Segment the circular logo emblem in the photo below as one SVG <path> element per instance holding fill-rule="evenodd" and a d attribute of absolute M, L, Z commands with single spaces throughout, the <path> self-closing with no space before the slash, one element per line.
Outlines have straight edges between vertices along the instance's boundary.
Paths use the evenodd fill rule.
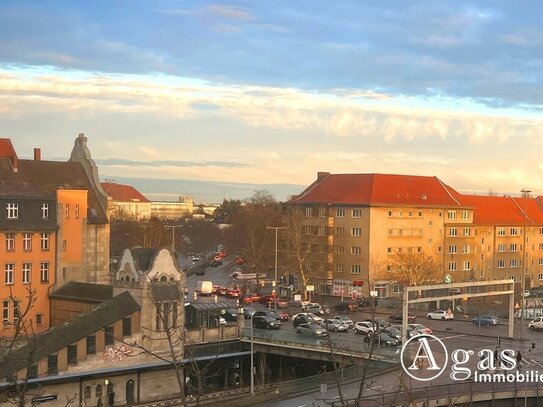
<path fill-rule="evenodd" d="M 411 337 L 402 347 L 400 356 L 403 370 L 413 379 L 421 381 L 430 381 L 435 379 L 441 375 L 445 369 L 448 363 L 448 352 L 443 342 L 438 338 L 432 335 L 426 334 Z"/>

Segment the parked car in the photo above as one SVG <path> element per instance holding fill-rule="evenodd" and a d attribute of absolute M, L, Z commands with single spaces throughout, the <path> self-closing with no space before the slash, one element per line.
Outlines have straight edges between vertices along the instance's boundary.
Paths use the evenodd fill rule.
<path fill-rule="evenodd" d="M 279 315 L 281 321 L 288 321 L 290 317 L 290 316 L 287 312 L 281 311 L 276 311 L 277 315 Z"/>
<path fill-rule="evenodd" d="M 323 309 L 320 305 L 314 305 L 316 306 L 307 307 L 305 308 L 305 312 L 314 313 L 312 314 L 319 315 L 324 315 L 325 313 Z"/>
<path fill-rule="evenodd" d="M 394 326 L 389 326 L 385 328 L 381 331 L 396 339 L 401 343 L 402 341 L 402 334 L 401 329 L 399 329 Z"/>
<path fill-rule="evenodd" d="M 530 330 L 538 330 L 543 329 L 543 317 L 538 317 L 529 322 L 528 326 Z"/>
<path fill-rule="evenodd" d="M 450 312 L 443 310 L 437 310 L 427 314 L 427 318 L 429 319 L 438 320 L 450 320 L 454 319 L 454 316 L 452 312 Z"/>
<path fill-rule="evenodd" d="M 374 334 L 369 334 L 365 336 L 364 341 L 370 343 L 368 342 L 372 342 L 375 344 L 379 344 L 382 346 L 395 346 L 399 345 L 399 340 L 391 336 L 384 332 L 380 332 L 382 333 Z"/>
<path fill-rule="evenodd" d="M 301 310 L 304 312 L 308 312 L 308 308 L 318 308 L 320 311 L 321 305 L 317 303 L 313 303 L 307 302 L 302 305 Z"/>
<path fill-rule="evenodd" d="M 400 314 L 389 315 L 389 321 L 394 322 L 402 323 L 403 321 L 403 316 L 404 315 Z M 416 316 L 409 314 L 408 315 L 408 323 L 414 323 L 416 320 Z"/>
<path fill-rule="evenodd" d="M 201 268 L 197 269 L 197 270 L 195 274 L 198 275 L 205 275 L 205 268 Z"/>
<path fill-rule="evenodd" d="M 230 322 L 237 321 L 237 312 L 235 309 L 231 308 L 226 308 L 228 309 L 223 309 L 220 311 L 221 317 L 223 317 L 227 322 L 230 321 Z"/>
<path fill-rule="evenodd" d="M 417 332 L 420 334 L 432 334 L 432 330 L 429 328 L 428 328 L 421 324 L 408 324 L 408 330 L 412 330 Z"/>
<path fill-rule="evenodd" d="M 323 328 L 319 325 L 314 323 L 302 323 L 296 327 L 296 331 L 298 334 L 302 334 L 310 336 L 321 337 L 325 337 L 328 335 L 327 330 Z"/>
<path fill-rule="evenodd" d="M 275 319 L 279 321 L 281 319 L 279 315 L 272 311 L 256 311 L 254 314 L 254 316 L 261 316 L 270 317 Z"/>
<path fill-rule="evenodd" d="M 363 322 L 358 322 L 354 325 L 353 330 L 355 334 L 362 334 L 366 335 L 368 334 L 372 334 L 377 331 L 378 327 L 376 323 L 371 321 L 361 321 Z"/>
<path fill-rule="evenodd" d="M 222 264 L 222 261 L 218 261 L 214 260 L 209 264 L 213 267 L 217 267 Z"/>
<path fill-rule="evenodd" d="M 256 311 L 256 310 L 252 309 L 254 308 L 249 307 L 245 307 L 244 309 L 243 307 L 243 314 L 245 319 L 250 319 Z"/>
<path fill-rule="evenodd" d="M 308 304 L 308 301 L 295 300 L 293 301 L 289 301 L 288 303 L 288 307 L 292 307 L 297 308 L 301 310 L 304 305 L 305 307 L 305 304 Z"/>
<path fill-rule="evenodd" d="M 407 326 L 407 337 L 410 338 L 414 336 L 422 334 L 424 332 L 420 332 L 418 329 L 414 329 L 412 325 L 421 325 L 419 324 L 411 324 Z M 385 328 L 385 331 L 390 328 L 394 329 L 400 332 L 401 334 L 402 329 L 402 325 L 390 325 L 389 327 Z"/>
<path fill-rule="evenodd" d="M 218 317 L 218 324 L 221 325 L 225 325 L 227 324 L 226 320 L 222 317 Z"/>
<path fill-rule="evenodd" d="M 269 305 L 271 309 L 272 308 L 282 308 L 280 309 L 287 308 L 288 306 L 288 300 L 281 299 L 277 298 L 273 298 L 268 302 L 263 303 L 263 301 L 260 302 L 264 304 L 265 305 Z"/>
<path fill-rule="evenodd" d="M 484 316 L 479 316 L 472 319 L 472 324 L 477 325 L 496 326 L 498 323 L 498 321 L 496 317 L 488 315 L 482 315 Z"/>
<path fill-rule="evenodd" d="M 331 331 L 340 332 L 347 332 L 349 327 L 345 324 L 337 320 L 333 319 L 327 319 L 323 322 L 327 330 Z"/>
<path fill-rule="evenodd" d="M 355 312 L 358 308 L 358 304 L 355 302 L 342 302 L 333 306 L 332 308 L 334 311 L 343 312 Z"/>
<path fill-rule="evenodd" d="M 279 329 L 281 326 L 281 322 L 272 317 L 266 316 L 261 316 L 253 315 L 252 321 L 253 325 L 254 328 L 265 329 Z"/>
<path fill-rule="evenodd" d="M 354 326 L 354 323 L 349 317 L 341 315 L 336 315 L 338 316 L 334 316 L 333 319 L 338 321 L 341 323 L 345 324 L 350 328 Z"/>

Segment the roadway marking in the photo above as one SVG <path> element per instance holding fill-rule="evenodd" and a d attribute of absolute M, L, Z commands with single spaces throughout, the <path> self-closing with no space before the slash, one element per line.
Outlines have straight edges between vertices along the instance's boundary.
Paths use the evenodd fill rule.
<path fill-rule="evenodd" d="M 438 339 L 444 340 L 456 338 L 460 337 L 467 336 L 466 334 L 460 334 L 458 335 L 454 335 L 440 338 Z M 433 339 L 429 340 L 432 341 L 436 341 Z"/>

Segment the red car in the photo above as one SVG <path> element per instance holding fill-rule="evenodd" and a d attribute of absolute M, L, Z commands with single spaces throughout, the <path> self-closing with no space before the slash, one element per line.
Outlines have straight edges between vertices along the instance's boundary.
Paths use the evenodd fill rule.
<path fill-rule="evenodd" d="M 276 312 L 279 316 L 281 321 L 288 321 L 290 317 L 290 315 L 286 312 L 282 311 L 278 311 Z"/>
<path fill-rule="evenodd" d="M 235 264 L 237 265 L 241 265 L 245 264 L 245 260 L 243 258 L 239 257 L 235 260 Z"/>
<path fill-rule="evenodd" d="M 229 289 L 226 294 L 227 297 L 232 298 L 238 298 L 240 295 L 240 291 L 236 289 Z"/>

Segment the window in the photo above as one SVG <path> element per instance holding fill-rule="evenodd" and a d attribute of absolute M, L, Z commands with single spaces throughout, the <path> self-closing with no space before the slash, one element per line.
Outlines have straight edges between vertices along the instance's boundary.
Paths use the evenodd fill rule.
<path fill-rule="evenodd" d="M 351 273 L 354 274 L 360 274 L 361 272 L 361 266 L 359 265 L 352 265 L 351 268 Z"/>
<path fill-rule="evenodd" d="M 336 264 L 335 270 L 337 271 L 335 272 L 344 272 L 344 265 L 342 264 Z"/>
<path fill-rule="evenodd" d="M 79 219 L 79 204 L 76 204 L 75 207 L 75 218 L 78 219 Z"/>
<path fill-rule="evenodd" d="M 388 210 L 388 217 L 392 217 L 392 211 L 390 210 Z"/>
<path fill-rule="evenodd" d="M 96 354 L 96 336 L 94 335 L 90 335 L 86 337 L 86 349 L 87 355 L 91 355 Z"/>
<path fill-rule="evenodd" d="M 543 251 L 543 243 L 539 243 L 539 250 L 542 251 Z"/>
<path fill-rule="evenodd" d="M 518 266 L 518 262 L 517 259 L 510 259 L 510 267 L 513 268 Z"/>
<path fill-rule="evenodd" d="M 8 233 L 4 236 L 6 236 L 6 251 L 14 251 L 15 247 L 15 234 L 11 233 Z"/>
<path fill-rule="evenodd" d="M 23 273 L 22 280 L 23 284 L 29 284 L 31 281 L 31 272 L 32 264 L 30 263 L 23 263 Z"/>
<path fill-rule="evenodd" d="M 6 204 L 7 214 L 7 219 L 18 219 L 19 215 L 18 208 L 19 210 L 19 207 L 17 203 L 8 203 Z"/>
<path fill-rule="evenodd" d="M 345 215 L 345 209 L 341 208 L 337 208 L 339 209 L 336 209 L 336 217 L 344 217 Z"/>
<path fill-rule="evenodd" d="M 387 248 L 387 253 L 390 254 L 392 254 L 392 248 L 390 247 Z"/>
<path fill-rule="evenodd" d="M 438 246 L 438 252 L 441 253 L 442 251 L 442 247 L 440 246 Z"/>
<path fill-rule="evenodd" d="M 49 233 L 42 233 L 40 234 L 41 250 L 49 250 Z"/>
<path fill-rule="evenodd" d="M 511 243 L 510 246 L 510 251 L 512 252 L 516 252 L 517 250 L 517 244 L 515 243 Z"/>
<path fill-rule="evenodd" d="M 108 326 L 104 328 L 105 334 L 105 345 L 114 345 L 114 327 L 112 326 Z"/>
<path fill-rule="evenodd" d="M 500 227 L 499 229 L 498 227 L 498 236 L 505 236 L 505 229 L 504 227 Z"/>
<path fill-rule="evenodd" d="M 457 228 L 450 228 L 449 232 L 449 236 L 456 236 L 458 235 Z"/>
<path fill-rule="evenodd" d="M 470 253 L 470 246 L 468 245 L 463 245 L 462 252 L 465 253 Z"/>
<path fill-rule="evenodd" d="M 336 244 L 335 249 L 336 254 L 344 254 L 344 246 L 338 245 L 337 246 Z"/>
<path fill-rule="evenodd" d="M 131 319 L 132 318 L 128 317 L 127 318 L 123 318 L 122 323 L 122 333 L 123 337 L 132 335 L 131 323 Z M 168 318 L 169 316 L 169 309 L 167 313 L 166 308 L 165 311 L 165 317 Z M 163 305 L 171 305 L 167 303 Z M 166 324 L 167 326 L 170 324 Z"/>
<path fill-rule="evenodd" d="M 58 375 L 58 356 L 59 355 L 56 354 L 52 355 L 48 355 L 47 360 L 47 374 L 50 375 Z"/>
<path fill-rule="evenodd" d="M 471 229 L 469 227 L 465 227 L 463 230 L 463 235 L 466 236 L 470 236 L 471 234 Z"/>
<path fill-rule="evenodd" d="M 457 253 L 457 249 L 456 245 L 452 245 L 450 246 L 449 247 L 449 254 L 455 254 Z"/>
<path fill-rule="evenodd" d="M 505 250 L 505 244 L 501 243 L 499 244 L 498 245 L 498 252 L 504 252 Z"/>
<path fill-rule="evenodd" d="M 418 247 L 417 248 L 417 253 L 422 253 L 422 247 L 420 246 Z"/>
<path fill-rule="evenodd" d="M 361 218 L 362 216 L 362 210 L 360 209 L 353 209 L 352 212 L 352 218 Z"/>
<path fill-rule="evenodd" d="M 540 273 L 539 276 L 539 280 L 542 281 L 543 281 L 543 273 Z"/>
<path fill-rule="evenodd" d="M 539 233 L 542 237 L 543 235 L 543 227 L 540 227 L 539 229 Z"/>
<path fill-rule="evenodd" d="M 463 270 L 470 270 L 470 261 L 464 261 L 463 264 Z"/>
<path fill-rule="evenodd" d="M 69 204 L 65 204 L 65 218 L 68 219 L 69 217 L 69 212 L 70 212 L 69 208 Z"/>
<path fill-rule="evenodd" d="M 452 210 L 448 210 L 450 211 L 447 211 L 447 217 L 449 220 L 453 220 L 456 219 L 456 211 Z"/>
<path fill-rule="evenodd" d="M 352 236 L 356 236 L 357 237 L 361 236 L 361 228 L 352 228 L 351 233 Z"/>
<path fill-rule="evenodd" d="M 308 207 L 306 207 L 305 210 L 305 216 L 307 217 L 311 217 L 312 215 L 312 208 Z"/>
<path fill-rule="evenodd" d="M 30 233 L 24 233 L 23 236 L 23 250 L 26 251 L 31 251 L 32 249 L 32 234 Z"/>
<path fill-rule="evenodd" d="M 2 321 L 4 325 L 7 325 L 9 322 L 9 300 L 5 300 L 3 301 L 2 316 Z"/>
<path fill-rule="evenodd" d="M 326 217 L 327 214 L 326 207 L 319 207 L 319 216 L 322 217 Z"/>
<path fill-rule="evenodd" d="M 398 215 L 399 217 L 403 217 L 403 211 L 401 210 L 399 210 Z"/>
<path fill-rule="evenodd" d="M 539 259 L 539 266 L 543 266 L 543 259 L 541 256 Z"/>
<path fill-rule="evenodd" d="M 5 284 L 13 284 L 13 277 L 14 269 L 14 265 L 15 264 L 9 263 L 5 265 Z"/>
<path fill-rule="evenodd" d="M 67 353 L 68 365 L 77 365 L 78 360 L 77 359 L 77 344 L 69 344 L 67 348 Z"/>
<path fill-rule="evenodd" d="M 91 387 L 89 386 L 85 386 L 84 393 L 84 399 L 90 399 L 91 397 Z"/>
<path fill-rule="evenodd" d="M 433 225 L 433 221 L 431 220 L 429 220 L 428 224 L 431 228 Z"/>
<path fill-rule="evenodd" d="M 49 217 L 49 207 L 48 203 L 42 203 L 41 207 L 42 219 L 48 219 Z"/>
<path fill-rule="evenodd" d="M 469 216 L 470 214 L 468 210 L 463 210 L 462 213 L 462 219 L 465 220 L 469 220 Z"/>
<path fill-rule="evenodd" d="M 67 247 L 67 242 L 68 241 L 64 240 L 62 242 L 62 250 L 65 251 L 66 251 Z"/>
<path fill-rule="evenodd" d="M 43 324 L 43 314 L 39 313 L 37 314 L 36 315 L 36 322 L 37 326 L 42 326 Z"/>
<path fill-rule="evenodd" d="M 47 262 L 42 262 L 40 265 L 40 281 L 41 283 L 45 283 L 49 282 L 49 263 Z"/>
<path fill-rule="evenodd" d="M 343 236 L 345 231 L 344 232 L 344 227 L 336 227 L 336 236 Z"/>
<path fill-rule="evenodd" d="M 422 217 L 423 213 L 424 212 L 420 211 L 418 213 L 418 217 Z"/>
<path fill-rule="evenodd" d="M 450 262 L 448 265 L 448 270 L 451 271 L 456 271 L 457 269 L 457 267 L 456 262 Z"/>
<path fill-rule="evenodd" d="M 511 236 L 515 236 L 518 235 L 518 229 L 516 228 L 512 228 L 510 229 L 511 235 Z"/>
<path fill-rule="evenodd" d="M 351 246 L 351 254 L 354 255 L 360 255 L 361 253 L 361 247 L 357 246 L 353 246 L 352 248 Z"/>
<path fill-rule="evenodd" d="M 501 259 L 497 261 L 497 268 L 504 268 L 505 266 L 505 260 Z"/>

